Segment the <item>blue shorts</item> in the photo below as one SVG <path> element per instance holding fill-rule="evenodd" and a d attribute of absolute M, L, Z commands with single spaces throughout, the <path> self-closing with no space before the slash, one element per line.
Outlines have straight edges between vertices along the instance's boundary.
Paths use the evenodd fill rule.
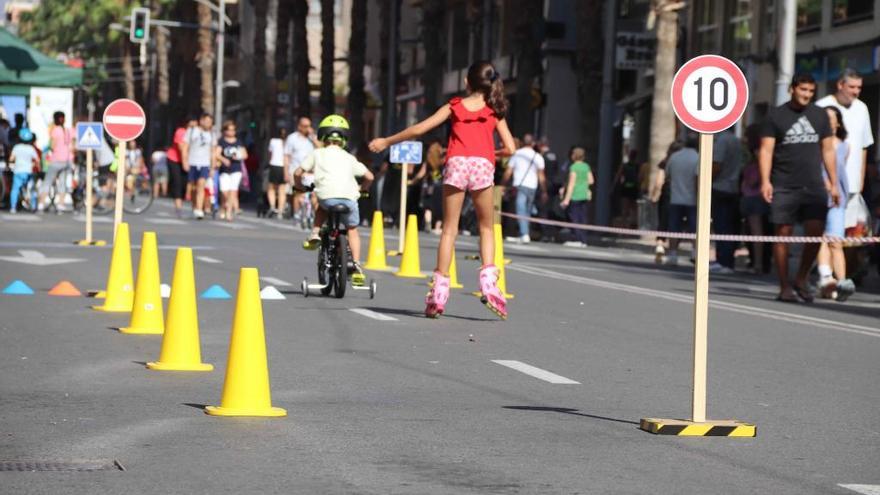
<path fill-rule="evenodd" d="M 359 226 L 360 221 L 359 214 L 359 210 L 357 202 L 346 198 L 331 198 L 327 199 L 319 200 L 320 207 L 327 211 L 334 206 L 339 205 L 343 205 L 349 208 L 350 212 L 341 219 L 347 228 L 353 228 Z"/>
<path fill-rule="evenodd" d="M 208 179 L 210 171 L 210 166 L 200 166 L 190 165 L 188 173 L 188 178 L 189 182 L 195 182 L 200 179 Z"/>
<path fill-rule="evenodd" d="M 827 236 L 841 237 L 841 238 L 845 237 L 845 223 L 846 201 L 841 199 L 842 206 L 832 207 L 828 209 L 824 234 Z"/>

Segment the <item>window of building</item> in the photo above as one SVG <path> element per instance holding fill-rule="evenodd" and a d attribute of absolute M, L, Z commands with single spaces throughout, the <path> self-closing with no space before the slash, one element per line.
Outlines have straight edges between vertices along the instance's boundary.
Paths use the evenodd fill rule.
<path fill-rule="evenodd" d="M 832 24 L 837 25 L 844 24 L 873 18 L 874 4 L 874 0 L 834 0 L 832 10 Z"/>
<path fill-rule="evenodd" d="M 752 17 L 751 8 L 752 0 L 737 0 L 727 5 L 730 11 L 726 13 L 727 25 L 725 31 L 725 52 L 733 58 L 738 58 L 746 56 L 751 52 L 752 32 Z"/>
<path fill-rule="evenodd" d="M 798 0 L 797 5 L 797 27 L 798 31 L 803 31 L 818 30 L 821 26 L 821 22 L 822 0 Z"/>
<path fill-rule="evenodd" d="M 720 28 L 717 17 L 718 0 L 704 0 L 695 4 L 696 34 L 696 47 L 699 53 L 714 53 L 716 54 L 720 52 L 719 39 L 719 32 Z"/>

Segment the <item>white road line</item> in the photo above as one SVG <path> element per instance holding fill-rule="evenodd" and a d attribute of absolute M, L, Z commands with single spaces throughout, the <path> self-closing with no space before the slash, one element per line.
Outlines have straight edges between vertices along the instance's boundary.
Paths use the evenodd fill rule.
<path fill-rule="evenodd" d="M 368 309 L 360 308 L 349 308 L 350 311 L 363 316 L 380 321 L 398 321 L 396 318 L 373 311 Z"/>
<path fill-rule="evenodd" d="M 766 318 L 839 331 L 864 335 L 880 338 L 880 329 L 864 326 L 762 308 L 715 300 L 708 303 L 712 307 L 748 315 L 759 316 Z M 683 295 L 645 288 L 573 275 L 565 274 L 520 264 L 508 266 L 506 269 L 590 286 L 638 294 L 693 305 L 693 295 Z"/>
<path fill-rule="evenodd" d="M 222 261 L 211 257 L 205 256 L 198 256 L 195 258 L 206 263 L 214 264 L 218 264 L 223 262 Z"/>
<path fill-rule="evenodd" d="M 3 221 L 20 222 L 38 222 L 42 220 L 41 216 L 26 214 L 18 213 L 20 214 L 6 214 L 0 215 Z"/>
<path fill-rule="evenodd" d="M 519 361 L 513 360 L 492 360 L 493 363 L 499 364 L 539 379 L 555 384 L 579 384 L 581 383 L 539 368 L 535 367 Z"/>
<path fill-rule="evenodd" d="M 542 253 L 549 251 L 545 248 L 537 246 L 529 246 L 517 244 L 505 244 L 504 248 L 509 250 L 527 252 Z"/>
<path fill-rule="evenodd" d="M 108 216 L 93 216 L 93 223 L 103 223 L 108 224 L 113 223 L 113 218 Z M 76 221 L 83 223 L 85 223 L 86 219 L 85 216 L 76 215 L 72 218 Z"/>
<path fill-rule="evenodd" d="M 851 484 L 838 484 L 838 486 L 860 493 L 864 495 L 880 495 L 880 485 Z"/>
<path fill-rule="evenodd" d="M 298 229 L 288 223 L 275 220 L 266 220 L 254 218 L 240 217 L 239 216 L 238 220 L 252 224 L 261 225 L 284 230 L 301 231 L 301 229 Z"/>
<path fill-rule="evenodd" d="M 166 218 L 149 218 L 145 220 L 148 223 L 160 225 L 185 225 L 188 223 L 180 219 Z"/>
<path fill-rule="evenodd" d="M 267 282 L 273 285 L 280 286 L 292 286 L 292 284 L 283 280 L 274 277 L 268 276 L 262 276 L 264 277 L 260 277 L 263 281 Z"/>
<path fill-rule="evenodd" d="M 245 230 L 254 229 L 254 226 L 238 223 L 231 223 L 226 221 L 220 220 L 222 221 L 211 222 L 210 225 L 217 226 L 234 230 Z"/>

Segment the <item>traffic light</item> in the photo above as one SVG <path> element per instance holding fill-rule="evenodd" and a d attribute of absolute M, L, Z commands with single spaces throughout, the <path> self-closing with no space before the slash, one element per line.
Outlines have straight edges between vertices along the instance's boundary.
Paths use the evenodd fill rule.
<path fill-rule="evenodd" d="M 130 42 L 142 44 L 147 43 L 149 39 L 150 11 L 148 8 L 139 8 L 133 8 L 130 19 Z"/>

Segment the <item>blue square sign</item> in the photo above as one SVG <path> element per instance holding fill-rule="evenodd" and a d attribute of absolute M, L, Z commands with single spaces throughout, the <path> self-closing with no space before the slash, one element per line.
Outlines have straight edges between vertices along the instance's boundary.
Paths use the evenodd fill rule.
<path fill-rule="evenodd" d="M 77 149 L 83 150 L 90 149 L 101 149 L 103 138 L 103 125 L 99 122 L 79 122 L 76 126 L 76 136 L 77 134 L 76 145 Z"/>
<path fill-rule="evenodd" d="M 405 141 L 391 146 L 390 151 L 390 157 L 389 162 L 394 163 L 421 164 L 422 160 L 422 142 L 418 141 Z"/>

